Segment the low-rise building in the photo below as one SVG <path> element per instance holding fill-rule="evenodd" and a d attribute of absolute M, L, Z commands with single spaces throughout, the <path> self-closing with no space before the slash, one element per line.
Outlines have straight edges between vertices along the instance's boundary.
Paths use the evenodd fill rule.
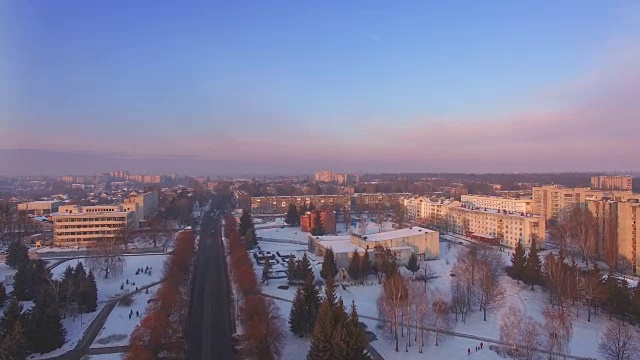
<path fill-rule="evenodd" d="M 440 248 L 438 232 L 420 227 L 413 227 L 403 229 L 365 235 L 352 234 L 348 236 L 333 236 L 309 237 L 309 250 L 319 256 L 323 256 L 327 248 L 331 248 L 334 252 L 336 256 L 336 261 L 339 267 L 347 268 L 350 256 L 354 251 L 361 252 L 369 251 L 371 258 L 375 248 L 379 246 L 390 250 L 399 264 L 406 264 L 409 258 L 412 254 L 416 254 L 419 260 L 435 259 L 439 257 L 439 250 Z"/>
<path fill-rule="evenodd" d="M 461 195 L 461 201 L 465 206 L 473 208 L 481 208 L 497 210 L 505 210 L 508 212 L 516 212 L 526 214 L 532 214 L 532 198 L 517 198 L 519 199 L 512 198 L 491 196 L 473 195 Z"/>
<path fill-rule="evenodd" d="M 127 211 L 111 211 L 107 212 L 71 212 L 57 213 L 52 215 L 53 227 L 54 244 L 60 246 L 72 246 L 100 241 L 110 240 L 120 236 L 121 230 L 125 228 L 132 230 L 137 229 L 137 224 L 135 212 Z"/>
<path fill-rule="evenodd" d="M 306 232 L 313 232 L 315 229 L 315 219 L 318 214 L 323 227 L 325 234 L 332 234 L 336 233 L 336 215 L 334 211 L 321 211 L 317 210 L 312 212 L 307 212 L 300 216 L 301 231 Z"/>
<path fill-rule="evenodd" d="M 463 206 L 450 209 L 448 216 L 448 227 L 450 231 L 481 241 L 496 245 L 515 247 L 519 241 L 526 248 L 530 247 L 532 239 L 535 238 L 538 247 L 543 246 L 545 239 L 545 222 L 543 218 L 539 216 L 529 215 L 523 215 L 520 213 L 511 213 L 506 211 L 478 209 L 470 208 Z"/>
<path fill-rule="evenodd" d="M 396 204 L 402 204 L 405 198 L 409 198 L 414 195 L 410 193 L 355 193 L 356 199 L 356 203 L 359 208 L 362 209 L 381 206 L 384 207 L 390 207 Z"/>
<path fill-rule="evenodd" d="M 287 212 L 290 203 L 292 203 L 297 207 L 308 206 L 312 204 L 317 208 L 322 209 L 327 208 L 333 210 L 340 210 L 350 208 L 351 198 L 349 195 L 301 195 L 297 196 L 275 196 L 251 197 L 251 211 L 255 214 L 283 214 Z"/>
<path fill-rule="evenodd" d="M 58 209 L 63 203 L 62 201 L 54 200 L 49 200 L 47 201 L 34 201 L 30 202 L 20 203 L 17 206 L 18 211 L 23 211 L 31 215 L 40 215 L 53 213 L 58 211 Z"/>
<path fill-rule="evenodd" d="M 412 197 L 404 200 L 404 204 L 408 218 L 422 224 L 429 224 L 434 226 L 443 225 L 450 208 L 461 206 L 461 203 L 453 199 L 442 198 Z"/>
<path fill-rule="evenodd" d="M 151 192 L 139 193 L 131 193 L 128 198 L 124 199 L 123 205 L 132 204 L 136 204 L 138 208 L 138 213 L 137 211 L 139 221 L 150 218 L 158 212 L 159 194 L 155 191 L 149 191 Z"/>

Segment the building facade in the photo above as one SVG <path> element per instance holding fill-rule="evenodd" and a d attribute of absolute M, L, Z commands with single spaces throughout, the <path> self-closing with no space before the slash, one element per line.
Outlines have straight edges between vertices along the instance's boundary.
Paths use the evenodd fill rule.
<path fill-rule="evenodd" d="M 593 189 L 612 190 L 619 190 L 632 191 L 632 176 L 592 176 L 591 179 L 591 186 Z"/>
<path fill-rule="evenodd" d="M 336 174 L 334 172 L 328 171 L 324 170 L 326 171 L 320 171 L 315 173 L 315 180 L 318 182 L 331 182 L 335 181 Z"/>
<path fill-rule="evenodd" d="M 505 210 L 508 212 L 514 212 L 526 214 L 532 214 L 532 199 L 528 198 L 517 199 L 504 197 L 473 195 L 461 195 L 461 201 L 465 206 L 473 208 L 481 208 L 497 210 Z"/>
<path fill-rule="evenodd" d="M 356 198 L 356 203 L 359 209 L 363 209 L 380 206 L 385 207 L 389 207 L 396 204 L 403 204 L 405 198 L 409 198 L 414 196 L 410 193 L 359 193 L 355 194 Z"/>
<path fill-rule="evenodd" d="M 317 210 L 312 212 L 307 212 L 300 216 L 301 231 L 306 232 L 313 232 L 315 228 L 315 220 L 316 214 L 320 214 L 320 220 L 325 233 L 328 234 L 336 234 L 336 215 L 334 211 L 321 211 Z"/>
<path fill-rule="evenodd" d="M 53 200 L 51 201 L 35 201 L 31 202 L 19 203 L 17 206 L 18 211 L 23 211 L 28 214 L 33 215 L 44 215 L 54 213 L 58 211 L 58 208 L 64 203 L 61 201 Z"/>
<path fill-rule="evenodd" d="M 137 213 L 137 218 L 139 221 L 150 218 L 158 212 L 159 196 L 158 192 L 154 191 L 143 193 L 134 193 L 130 194 L 128 198 L 124 199 L 123 206 L 125 206 L 133 204 L 137 205 L 138 210 Z"/>
<path fill-rule="evenodd" d="M 449 230 L 455 233 L 459 234 L 492 244 L 513 247 L 520 241 L 525 248 L 531 247 L 531 240 L 535 238 L 538 246 L 543 246 L 545 239 L 545 232 L 546 228 L 544 219 L 540 216 L 528 215 L 522 215 L 519 213 L 510 213 L 506 211 L 475 209 L 464 207 L 451 208 L 448 216 Z"/>
<path fill-rule="evenodd" d="M 111 240 L 118 237 L 120 232 L 124 228 L 133 229 L 137 228 L 137 223 L 135 213 L 128 211 L 115 211 L 111 212 L 91 212 L 69 213 L 57 213 L 52 216 L 54 237 L 53 238 L 54 244 L 60 246 L 73 246 L 82 243 L 91 243 L 99 241 Z"/>
<path fill-rule="evenodd" d="M 351 197 L 348 195 L 302 195 L 298 196 L 275 196 L 251 197 L 251 211 L 255 214 L 283 214 L 287 212 L 290 202 L 299 208 L 304 205 L 308 207 L 311 203 L 319 209 L 328 208 L 332 210 L 338 210 L 349 209 L 351 202 Z"/>
<path fill-rule="evenodd" d="M 621 202 L 633 200 L 640 201 L 640 194 L 636 194 L 629 191 L 615 190 L 593 190 L 587 187 L 583 188 L 567 188 L 554 185 L 532 187 L 532 198 L 533 214 L 543 217 L 547 221 L 554 218 L 557 219 L 561 217 L 576 204 L 588 201 L 611 200 Z"/>
<path fill-rule="evenodd" d="M 404 204 L 408 218 L 415 221 L 420 222 L 435 220 L 445 219 L 450 208 L 459 206 L 462 204 L 454 199 L 440 198 L 414 197 L 405 199 L 404 200 Z"/>

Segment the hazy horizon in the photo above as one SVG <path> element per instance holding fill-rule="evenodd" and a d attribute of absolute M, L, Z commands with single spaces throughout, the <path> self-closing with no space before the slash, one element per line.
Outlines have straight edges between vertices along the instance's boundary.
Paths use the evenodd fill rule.
<path fill-rule="evenodd" d="M 640 127 L 640 4 L 632 1 L 609 2 L 587 1 L 476 4 L 472 3 L 303 2 L 287 1 L 272 3 L 249 1 L 179 5 L 160 2 L 106 3 L 16 1 L 2 4 L 0 35 L 0 174 L 64 174 L 126 169 L 135 172 L 223 174 L 280 174 L 311 173 L 319 169 L 361 172 L 499 172 L 640 171 L 637 141 Z"/>

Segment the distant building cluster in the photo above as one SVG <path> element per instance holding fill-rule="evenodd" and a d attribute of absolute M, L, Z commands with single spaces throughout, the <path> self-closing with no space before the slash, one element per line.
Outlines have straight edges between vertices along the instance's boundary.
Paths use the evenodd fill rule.
<path fill-rule="evenodd" d="M 341 173 L 337 173 L 330 171 L 323 170 L 325 171 L 320 171 L 315 173 L 315 180 L 318 182 L 335 182 L 342 185 L 352 183 L 359 182 L 359 175 L 355 174 Z"/>
<path fill-rule="evenodd" d="M 632 184 L 632 176 L 593 176 L 591 179 L 591 186 L 593 189 L 612 190 L 620 190 L 631 191 L 633 187 Z"/>
<path fill-rule="evenodd" d="M 275 196 L 251 197 L 251 211 L 255 214 L 283 214 L 287 212 L 290 203 L 292 203 L 300 209 L 303 205 L 307 207 L 312 204 L 320 209 L 327 208 L 333 210 L 337 210 L 350 208 L 352 198 L 348 195 L 306 195 L 304 196 Z"/>

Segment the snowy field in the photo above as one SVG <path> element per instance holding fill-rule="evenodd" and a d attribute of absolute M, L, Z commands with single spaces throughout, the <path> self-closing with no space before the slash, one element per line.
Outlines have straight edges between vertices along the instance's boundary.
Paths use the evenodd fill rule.
<path fill-rule="evenodd" d="M 94 272 L 96 279 L 98 290 L 98 301 L 104 301 L 129 292 L 146 285 L 159 281 L 162 276 L 163 264 L 168 255 L 157 254 L 155 255 L 136 255 L 124 256 L 125 262 L 124 268 L 121 274 L 114 275 L 110 274 L 108 279 L 104 279 L 104 272 Z M 54 278 L 60 278 L 67 266 L 75 267 L 78 261 L 82 262 L 88 272 L 87 259 L 74 259 L 65 262 L 55 267 L 52 272 Z M 148 267 L 152 268 L 151 275 L 141 273 L 136 275 L 137 269 Z"/>
<path fill-rule="evenodd" d="M 400 341 L 401 352 L 395 352 L 395 344 L 382 329 L 378 328 L 377 320 L 361 319 L 377 337 L 371 344 L 385 359 L 413 359 L 428 356 L 435 359 L 499 359 L 501 358 L 484 344 L 484 348 L 476 353 L 475 348 L 480 342 L 461 337 L 447 336 L 437 349 L 433 335 L 429 339 L 424 354 L 418 354 L 417 347 L 413 345 L 406 353 L 404 339 Z M 542 311 L 548 303 L 548 295 L 538 288 L 533 291 L 526 285 L 517 283 L 505 275 L 502 280 L 507 296 L 504 304 L 499 311 L 487 314 L 487 322 L 483 321 L 482 313 L 478 311 L 469 314 L 466 323 L 458 322 L 452 330 L 456 332 L 499 340 L 499 321 L 503 312 L 510 306 L 515 306 L 538 321 L 543 322 Z M 574 334 L 570 346 L 571 354 L 585 357 L 598 359 L 597 344 L 604 328 L 609 324 L 608 315 L 599 313 L 590 323 L 586 321 L 586 309 L 579 307 L 580 317 L 575 316 L 576 308 L 573 309 L 574 319 L 573 329 Z M 360 315 L 378 318 L 376 301 L 380 295 L 381 289 L 374 276 L 370 276 L 365 286 L 349 286 L 344 289 L 338 286 L 337 293 L 347 306 L 354 300 Z M 440 259 L 427 262 L 437 277 L 429 282 L 430 289 L 440 289 L 448 299 L 450 292 L 450 274 L 458 252 L 466 246 L 441 241 Z M 310 338 L 299 338 L 287 331 L 284 354 L 291 354 L 287 359 L 304 358 L 308 350 Z M 278 252 L 282 255 L 294 254 L 299 258 L 305 251 L 306 246 L 263 242 L 259 244 L 260 249 L 274 254 Z M 286 290 L 278 289 L 278 286 L 287 285 L 286 277 L 281 279 L 271 279 L 268 285 L 263 284 L 263 292 L 269 295 L 292 300 L 296 290 L 296 285 Z M 288 320 L 291 304 L 284 301 L 276 300 L 284 320 Z M 283 276 L 287 264 L 281 261 L 273 266 L 274 276 Z M 308 253 L 318 279 L 322 260 Z M 261 267 L 254 262 L 254 267 L 259 279 L 262 272 Z M 504 251 L 505 263 L 510 265 L 510 252 Z M 467 348 L 471 348 L 471 356 L 467 355 Z M 401 268 L 404 273 L 408 275 L 407 269 Z M 289 232 L 293 232 L 295 228 L 287 228 Z"/>
<path fill-rule="evenodd" d="M 115 353 L 113 354 L 90 355 L 87 355 L 81 358 L 81 360 L 120 360 L 123 358 L 124 354 L 120 353 Z"/>
<path fill-rule="evenodd" d="M 119 303 L 110 314 L 105 324 L 90 348 L 95 348 L 117 346 L 125 346 L 129 344 L 130 336 L 136 326 L 144 316 L 148 300 L 152 299 L 160 285 L 157 285 L 148 289 L 148 293 L 145 291 L 132 296 L 130 305 Z M 128 316 L 132 311 L 132 317 Z M 138 310 L 139 316 L 135 315 Z"/>
<path fill-rule="evenodd" d="M 307 243 L 309 232 L 302 232 L 299 227 L 287 227 L 289 226 L 273 228 L 260 228 L 256 225 L 256 230 L 257 236 L 265 239 L 288 240 L 292 240 Z M 350 231 L 347 230 L 344 223 L 338 223 L 336 226 L 336 235 L 348 235 L 351 230 L 351 232 L 360 233 L 360 227 L 351 227 Z M 378 233 L 380 228 L 378 224 L 371 222 L 367 222 L 366 234 L 371 234 Z M 388 231 L 393 230 L 391 222 L 385 222 L 383 225 L 383 231 Z M 331 236 L 331 234 L 325 236 Z"/>

